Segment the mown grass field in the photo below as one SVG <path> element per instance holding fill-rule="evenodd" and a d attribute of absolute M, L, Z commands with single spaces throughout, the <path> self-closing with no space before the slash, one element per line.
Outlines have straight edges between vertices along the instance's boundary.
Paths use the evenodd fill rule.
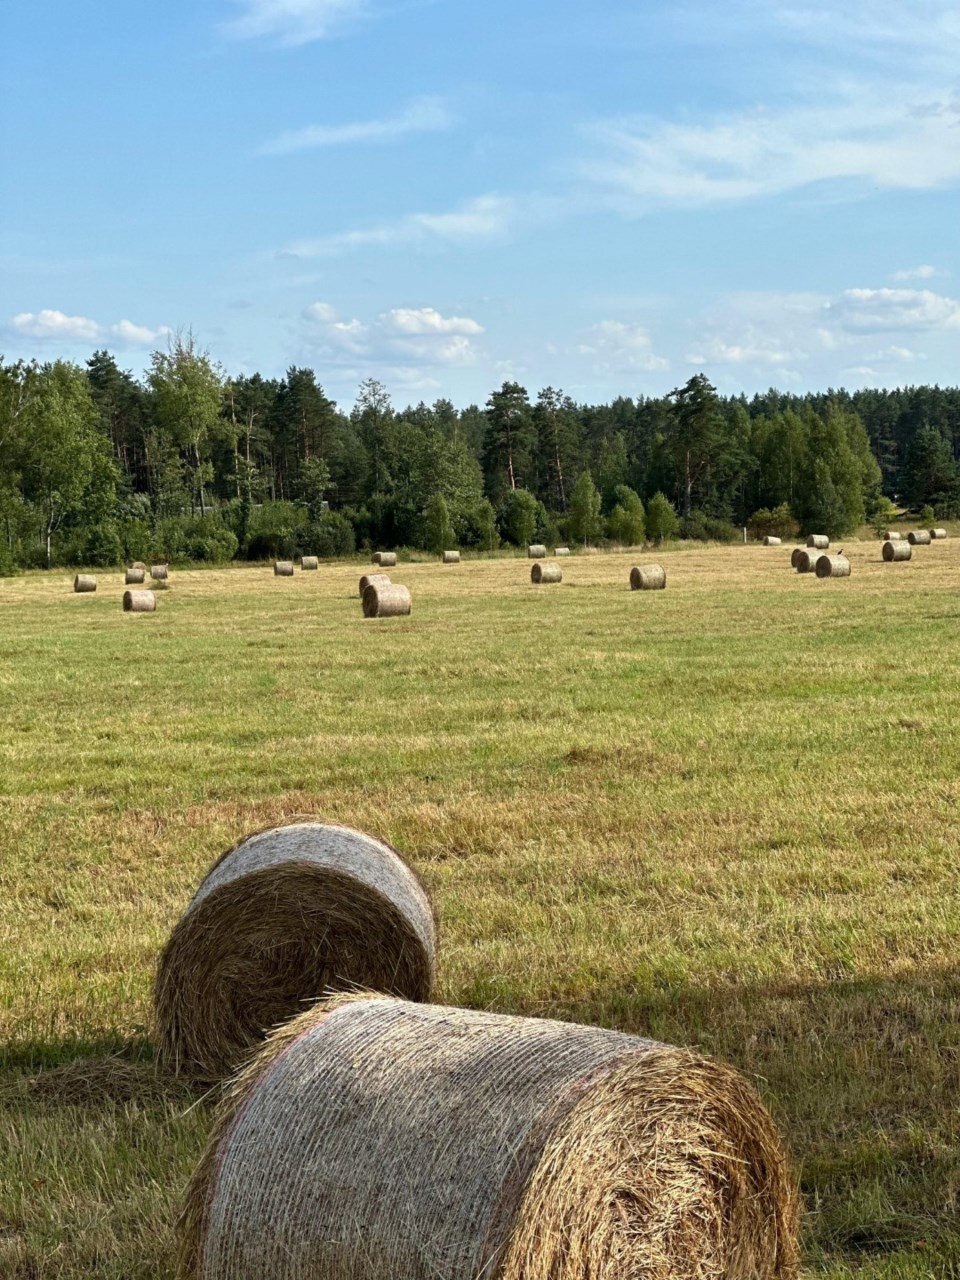
<path fill-rule="evenodd" d="M 883 565 L 877 541 L 848 544 L 852 578 L 825 582 L 789 570 L 789 546 L 664 550 L 667 592 L 629 593 L 626 576 L 636 554 L 572 556 L 562 586 L 531 587 L 525 560 L 402 565 L 391 573 L 414 593 L 412 618 L 365 622 L 355 592 L 361 564 L 341 564 L 279 580 L 265 567 L 172 573 L 155 615 L 122 615 L 120 574 L 100 572 L 96 595 L 73 596 L 66 573 L 0 581 L 0 1277 L 153 1280 L 172 1276 L 171 1225 L 180 1193 L 210 1124 L 210 1107 L 157 1078 L 152 1070 L 148 999 L 155 956 L 208 863 L 247 831 L 308 815 L 370 829 L 411 857 L 433 892 L 441 920 L 441 1000 L 591 1022 L 697 1046 L 737 1065 L 757 1081 L 793 1148 L 806 1200 L 805 1271 L 832 1280 L 918 1280 L 960 1272 L 960 897 L 960 538 L 915 551 L 910 564 Z"/>

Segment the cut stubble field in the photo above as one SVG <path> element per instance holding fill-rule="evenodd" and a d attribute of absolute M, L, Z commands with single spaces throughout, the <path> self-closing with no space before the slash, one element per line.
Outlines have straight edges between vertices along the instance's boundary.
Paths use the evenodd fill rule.
<path fill-rule="evenodd" d="M 914 1280 L 960 1272 L 960 909 L 957 890 L 960 808 L 960 538 L 885 566 L 877 542 L 850 543 L 851 578 L 825 581 L 789 570 L 790 547 L 679 548 L 653 555 L 668 569 L 666 592 L 629 592 L 627 578 L 636 553 L 575 555 L 563 563 L 563 584 L 536 587 L 518 558 L 401 565 L 390 573 L 413 593 L 412 617 L 364 621 L 356 589 L 363 565 L 342 563 L 278 579 L 267 566 L 174 572 L 152 616 L 121 613 L 122 574 L 101 572 L 95 595 L 72 595 L 66 573 L 0 580 L 0 1276 L 26 1280 L 154 1280 L 173 1276 L 172 1219 L 211 1122 L 211 1106 L 154 1072 L 149 991 L 157 954 L 209 863 L 246 832 L 306 816 L 345 823 L 386 838 L 416 865 L 434 897 L 441 924 L 440 1001 L 589 1022 L 697 1047 L 737 1066 L 757 1082 L 793 1150 L 805 1198 L 804 1269 L 832 1280 Z"/>

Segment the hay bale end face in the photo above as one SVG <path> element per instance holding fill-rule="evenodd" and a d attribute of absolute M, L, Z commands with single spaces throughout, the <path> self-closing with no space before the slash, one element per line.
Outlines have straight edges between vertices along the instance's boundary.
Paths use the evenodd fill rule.
<path fill-rule="evenodd" d="M 142 584 L 145 579 L 145 570 L 141 568 L 137 568 L 131 567 L 126 570 L 125 575 L 125 585 L 133 585 Z"/>
<path fill-rule="evenodd" d="M 294 566 L 292 561 L 281 561 L 279 560 L 274 562 L 274 576 L 294 576 Z"/>
<path fill-rule="evenodd" d="M 447 550 L 442 553 L 442 564 L 456 564 L 460 563 L 460 552 L 457 550 Z"/>
<path fill-rule="evenodd" d="M 369 582 L 362 594 L 362 605 L 364 617 L 371 618 L 378 618 L 410 615 L 412 610 L 412 602 L 410 593 L 407 587 L 400 584 Z"/>
<path fill-rule="evenodd" d="M 535 584 L 541 584 L 558 583 L 562 581 L 562 571 L 560 566 L 556 564 L 538 562 L 531 567 L 531 582 Z"/>
<path fill-rule="evenodd" d="M 317 556 L 302 556 L 300 563 L 302 571 L 318 570 L 319 564 L 319 560 Z"/>
<path fill-rule="evenodd" d="M 527 554 L 528 558 L 535 559 L 545 558 L 547 555 L 547 549 L 545 545 L 541 544 L 529 544 L 527 550 Z"/>
<path fill-rule="evenodd" d="M 359 583 L 359 595 L 361 599 L 367 586 L 371 584 L 384 585 L 389 584 L 391 580 L 388 574 L 369 574 L 361 576 Z"/>
<path fill-rule="evenodd" d="M 806 547 L 821 550 L 825 550 L 829 548 L 830 542 L 829 537 L 825 535 L 810 534 L 806 540 Z"/>
<path fill-rule="evenodd" d="M 896 562 L 909 561 L 912 556 L 912 546 L 906 541 L 888 541 L 883 543 L 882 552 L 882 557 L 885 562 Z"/>
<path fill-rule="evenodd" d="M 800 557 L 806 554 L 806 548 L 802 547 L 795 547 L 791 553 L 791 567 L 797 570 L 800 561 Z"/>
<path fill-rule="evenodd" d="M 629 580 L 631 590 L 651 590 L 666 589 L 666 575 L 664 567 L 658 564 L 653 565 L 635 566 L 631 568 Z"/>
<path fill-rule="evenodd" d="M 91 575 L 77 574 L 74 579 L 73 586 L 74 593 L 84 593 L 95 592 L 97 589 L 97 580 L 95 576 Z"/>
<path fill-rule="evenodd" d="M 926 530 L 919 530 L 915 531 L 910 531 L 907 535 L 907 540 L 911 546 L 922 545 L 930 545 L 932 541 L 931 533 Z"/>
<path fill-rule="evenodd" d="M 798 573 L 811 573 L 815 572 L 817 560 L 822 553 L 818 550 L 806 548 L 801 548 L 797 558 L 796 568 Z"/>
<path fill-rule="evenodd" d="M 763 538 L 763 546 L 780 546 L 782 542 L 781 538 L 770 535 L 768 535 Z"/>
<path fill-rule="evenodd" d="M 796 1274 L 797 1197 L 781 1139 L 752 1086 L 733 1070 L 686 1051 L 596 1027 L 403 1002 L 375 994 L 330 1000 L 282 1027 L 239 1078 L 220 1111 L 180 1212 L 180 1280 L 302 1280 L 414 1280 L 548 1280 L 705 1280 L 791 1280 Z"/>
<path fill-rule="evenodd" d="M 154 1007 L 160 1053 L 169 1066 L 198 1081 L 216 1081 L 234 1070 L 267 1032 L 331 990 L 370 988 L 414 1000 L 430 998 L 436 968 L 436 928 L 431 904 L 417 877 L 393 848 L 366 834 L 338 825 L 302 823 L 254 834 L 227 852 L 209 872 L 168 941 L 159 961 L 154 989 Z"/>
<path fill-rule="evenodd" d="M 943 528 L 934 528 L 929 531 L 932 541 L 947 539 L 947 531 Z"/>
<path fill-rule="evenodd" d="M 150 567 L 150 577 L 155 581 L 164 581 L 168 579 L 169 575 L 168 564 L 157 564 Z"/>
<path fill-rule="evenodd" d="M 817 557 L 815 564 L 815 572 L 818 579 L 825 578 L 834 578 L 849 577 L 851 570 L 850 562 L 845 556 L 839 555 L 822 554 Z"/>
<path fill-rule="evenodd" d="M 555 557 L 565 557 L 571 554 L 569 547 L 564 546 L 562 547 L 556 547 L 554 553 Z"/>
<path fill-rule="evenodd" d="M 124 612 L 143 613 L 153 613 L 156 609 L 156 598 L 153 591 L 147 589 L 143 590 L 126 590 L 123 595 L 122 607 Z"/>

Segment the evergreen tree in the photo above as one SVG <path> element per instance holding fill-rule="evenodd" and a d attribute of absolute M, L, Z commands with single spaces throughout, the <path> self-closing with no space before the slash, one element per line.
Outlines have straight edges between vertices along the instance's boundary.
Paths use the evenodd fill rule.
<path fill-rule="evenodd" d="M 533 480 L 532 455 L 536 436 L 526 389 L 516 382 L 504 382 L 500 390 L 492 393 L 487 402 L 487 426 L 484 440 L 482 461 L 487 493 L 496 503 L 508 492 L 524 487 Z"/>

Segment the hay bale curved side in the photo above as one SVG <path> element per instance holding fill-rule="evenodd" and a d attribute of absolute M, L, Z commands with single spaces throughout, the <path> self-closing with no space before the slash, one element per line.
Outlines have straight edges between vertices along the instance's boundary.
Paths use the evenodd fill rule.
<path fill-rule="evenodd" d="M 538 561 L 531 568 L 531 582 L 535 584 L 543 584 L 558 583 L 562 581 L 562 569 L 558 564 L 545 563 Z"/>
<path fill-rule="evenodd" d="M 798 557 L 796 567 L 798 573 L 815 573 L 816 563 L 822 553 L 816 549 L 802 548 Z"/>
<path fill-rule="evenodd" d="M 894 562 L 909 561 L 912 556 L 912 547 L 907 541 L 893 541 L 887 540 L 882 547 L 882 557 L 885 562 Z"/>
<path fill-rule="evenodd" d="M 845 556 L 839 555 L 822 554 L 817 557 L 815 564 L 815 572 L 818 579 L 829 578 L 849 577 L 851 570 L 850 562 Z"/>
<path fill-rule="evenodd" d="M 169 576 L 169 569 L 168 564 L 159 564 L 151 565 L 150 570 L 151 579 L 155 581 L 166 581 Z"/>
<path fill-rule="evenodd" d="M 254 1275 L 279 1280 L 466 1280 L 552 1280 L 723 1277 L 727 1280 L 790 1280 L 796 1273 L 796 1194 L 781 1141 L 756 1092 L 735 1071 L 688 1052 L 614 1031 L 540 1019 L 520 1018 L 370 996 L 334 999 L 307 1012 L 277 1033 L 238 1080 L 221 1110 L 180 1212 L 180 1280 L 241 1280 Z"/>
<path fill-rule="evenodd" d="M 666 575 L 664 567 L 658 564 L 635 566 L 631 568 L 629 581 L 631 590 L 649 590 L 666 589 Z"/>
<path fill-rule="evenodd" d="M 825 535 L 809 534 L 805 545 L 809 548 L 820 550 L 825 550 L 829 548 L 830 542 L 829 537 Z"/>
<path fill-rule="evenodd" d="M 946 539 L 948 535 L 946 529 L 937 527 L 930 529 L 929 532 L 932 540 L 941 540 Z"/>
<path fill-rule="evenodd" d="M 907 535 L 907 540 L 911 546 L 922 545 L 929 545 L 932 541 L 930 532 L 926 530 L 919 530 L 915 531 L 910 531 Z"/>
<path fill-rule="evenodd" d="M 562 557 L 571 556 L 570 548 L 565 546 L 560 546 L 555 548 L 554 555 L 557 557 Z"/>
<path fill-rule="evenodd" d="M 460 563 L 461 558 L 459 550 L 445 550 L 442 554 L 442 564 L 456 564 Z"/>
<path fill-rule="evenodd" d="M 782 539 L 772 535 L 768 535 L 763 538 L 763 546 L 778 546 L 782 545 Z"/>
<path fill-rule="evenodd" d="M 129 567 L 132 569 L 137 570 L 138 569 L 146 571 L 148 566 L 143 562 L 139 561 L 133 561 Z"/>
<path fill-rule="evenodd" d="M 545 558 L 547 555 L 547 547 L 543 544 L 530 544 L 527 548 L 527 557 L 533 559 Z"/>
<path fill-rule="evenodd" d="M 144 613 L 156 611 L 156 597 L 153 591 L 146 589 L 141 590 L 126 590 L 123 595 L 122 606 L 124 612 Z"/>
<path fill-rule="evenodd" d="M 888 531 L 884 536 L 883 541 L 898 541 L 902 540 L 904 535 L 898 531 Z"/>
<path fill-rule="evenodd" d="M 318 570 L 319 566 L 319 558 L 316 556 L 302 556 L 300 562 L 301 570 L 304 571 Z"/>
<path fill-rule="evenodd" d="M 145 577 L 145 569 L 130 567 L 125 571 L 125 585 L 132 585 L 143 584 Z"/>
<path fill-rule="evenodd" d="M 395 552 L 388 552 L 380 551 L 374 553 L 372 557 L 372 562 L 383 567 L 395 567 L 397 563 L 397 556 Z"/>
<path fill-rule="evenodd" d="M 274 576 L 294 576 L 294 566 L 292 561 L 286 561 L 276 560 L 273 567 Z"/>
<path fill-rule="evenodd" d="M 363 616 L 369 618 L 379 618 L 410 615 L 412 611 L 412 601 L 409 589 L 401 584 L 370 582 L 364 590 L 362 596 Z"/>
<path fill-rule="evenodd" d="M 95 576 L 91 575 L 77 574 L 74 579 L 73 586 L 74 593 L 84 593 L 95 592 L 97 589 L 97 580 Z"/>
<path fill-rule="evenodd" d="M 215 1081 L 234 1071 L 268 1031 L 334 989 L 369 988 L 416 1000 L 429 1000 L 436 973 L 436 925 L 431 902 L 417 876 L 393 848 L 369 835 L 335 824 L 301 823 L 257 833 L 227 851 L 210 870 L 175 927 L 159 959 L 154 986 L 154 1009 L 160 1055 L 172 1068 L 200 1081 Z"/>
<path fill-rule="evenodd" d="M 364 591 L 368 585 L 372 584 L 383 585 L 389 584 L 391 580 L 388 574 L 364 574 L 359 581 L 359 596 L 362 598 Z"/>

